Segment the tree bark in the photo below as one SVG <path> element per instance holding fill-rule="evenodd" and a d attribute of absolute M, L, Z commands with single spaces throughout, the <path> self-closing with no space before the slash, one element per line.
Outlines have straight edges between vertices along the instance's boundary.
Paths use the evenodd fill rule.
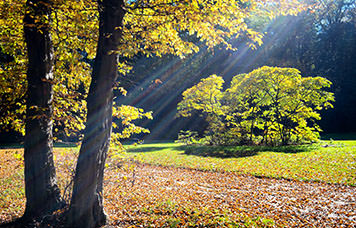
<path fill-rule="evenodd" d="M 52 115 L 53 111 L 52 107 L 53 93 L 52 85 L 53 75 L 53 52 L 49 28 L 49 18 L 51 10 L 50 2 L 46 0 L 28 0 L 26 5 L 27 7 L 24 19 L 24 35 L 27 46 L 28 60 L 27 83 L 28 81 L 26 118 L 24 151 L 25 181 L 26 207 L 23 219 L 30 219 L 38 217 L 51 212 L 63 205 L 60 195 L 60 191 L 56 183 L 56 174 L 53 160 Z"/>
<path fill-rule="evenodd" d="M 87 228 L 103 226 L 106 222 L 106 217 L 103 206 L 103 179 L 106 157 L 110 142 L 112 122 L 113 86 L 117 76 L 118 58 L 115 52 L 119 44 L 122 34 L 122 22 L 125 13 L 122 0 L 103 0 L 99 2 L 99 38 L 96 56 L 93 68 L 92 79 L 87 100 L 87 106 L 88 110 L 86 127 L 76 169 L 72 196 L 68 219 L 68 225 L 71 227 L 83 227 Z"/>

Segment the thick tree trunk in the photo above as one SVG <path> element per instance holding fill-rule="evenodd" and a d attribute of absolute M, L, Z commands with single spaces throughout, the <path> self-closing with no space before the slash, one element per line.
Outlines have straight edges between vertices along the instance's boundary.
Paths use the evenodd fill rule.
<path fill-rule="evenodd" d="M 23 218 L 26 219 L 34 218 L 51 212 L 59 208 L 62 204 L 59 188 L 56 183 L 56 177 L 53 159 L 52 118 L 52 106 L 53 92 L 52 88 L 53 70 L 53 53 L 51 39 L 49 32 L 49 24 L 48 19 L 51 11 L 49 1 L 28 0 L 26 14 L 24 18 L 24 33 L 27 46 L 28 57 L 29 61 L 27 74 L 28 88 L 27 95 L 26 130 L 24 150 L 25 176 L 26 208 Z"/>
<path fill-rule="evenodd" d="M 99 38 L 96 56 L 92 74 L 92 79 L 87 100 L 87 106 L 88 110 L 86 128 L 77 164 L 72 197 L 68 220 L 68 225 L 72 227 L 83 227 L 87 228 L 94 227 L 98 227 L 106 223 L 106 217 L 103 206 L 103 179 L 106 156 L 109 148 L 112 122 L 113 85 L 117 77 L 117 54 L 113 52 L 117 49 L 121 36 L 122 26 L 122 22 L 124 15 L 123 0 L 104 0 L 99 2 L 99 13 L 100 17 L 99 26 Z"/>

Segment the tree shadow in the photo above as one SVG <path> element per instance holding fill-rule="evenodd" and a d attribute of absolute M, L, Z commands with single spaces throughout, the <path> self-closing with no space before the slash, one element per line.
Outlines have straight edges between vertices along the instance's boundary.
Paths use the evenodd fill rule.
<path fill-rule="evenodd" d="M 55 142 L 54 145 L 55 148 L 75 148 L 79 146 L 80 145 L 79 143 L 71 142 Z"/>
<path fill-rule="evenodd" d="M 153 146 L 151 147 L 138 147 L 130 148 L 126 149 L 126 152 L 131 153 L 139 153 L 143 152 L 141 153 L 148 152 L 154 152 L 162 150 L 172 148 L 170 147 L 157 147 Z"/>
<path fill-rule="evenodd" d="M 185 154 L 206 157 L 228 158 L 239 157 L 247 157 L 257 155 L 257 152 L 249 149 L 247 147 L 243 149 L 235 150 L 237 149 L 232 147 L 218 146 L 182 146 L 182 150 L 183 149 Z"/>
<path fill-rule="evenodd" d="M 0 228 L 39 228 L 60 227 L 67 227 L 66 224 L 66 215 L 68 211 L 66 210 L 59 213 L 51 214 L 46 215 L 42 217 L 32 218 L 25 218 L 23 217 L 15 218 L 11 221 L 5 222 L 0 223 Z"/>
<path fill-rule="evenodd" d="M 296 145 L 278 146 L 273 147 L 269 146 L 258 146 L 256 147 L 260 147 L 260 151 L 263 152 L 275 152 L 291 154 L 306 152 L 309 152 L 316 149 L 320 148 L 320 145 L 312 144 L 305 144 L 301 145 Z"/>
<path fill-rule="evenodd" d="M 21 223 L 17 221 L 12 221 L 8 222 L 0 223 L 0 228 L 18 228 L 23 227 Z"/>
<path fill-rule="evenodd" d="M 23 144 L 1 144 L 0 147 L 0 149 L 20 149 L 24 148 Z"/>
<path fill-rule="evenodd" d="M 257 155 L 258 153 L 267 152 L 273 152 L 293 154 L 296 153 L 307 152 L 317 148 L 317 146 L 309 145 L 300 145 L 278 146 L 273 147 L 269 146 L 202 146 L 196 145 L 194 146 L 181 146 L 181 149 L 185 151 L 183 152 L 188 155 L 192 155 L 206 157 L 230 158 L 248 157 Z"/>
<path fill-rule="evenodd" d="M 78 143 L 70 142 L 55 142 L 54 144 L 54 148 L 75 148 L 79 146 L 79 144 Z M 16 143 L 12 144 L 0 144 L 0 149 L 23 149 L 24 147 L 24 143 Z"/>

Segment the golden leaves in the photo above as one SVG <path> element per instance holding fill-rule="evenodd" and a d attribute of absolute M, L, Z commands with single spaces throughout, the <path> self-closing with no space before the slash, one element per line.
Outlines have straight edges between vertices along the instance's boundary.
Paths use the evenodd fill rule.
<path fill-rule="evenodd" d="M 111 138 L 111 142 L 114 147 L 118 145 L 121 146 L 120 140 L 129 138 L 133 135 L 143 133 L 147 133 L 151 132 L 147 129 L 136 125 L 134 123 L 135 120 L 144 119 L 142 118 L 152 119 L 152 112 L 146 112 L 142 109 L 127 105 L 115 106 L 114 104 L 113 109 L 113 117 L 115 118 L 113 124 L 113 130 Z M 115 123 L 119 121 L 119 124 Z"/>
<path fill-rule="evenodd" d="M 183 92 L 183 100 L 179 103 L 177 108 L 178 110 L 178 115 L 186 117 L 190 115 L 193 110 L 200 110 L 205 113 L 210 113 L 214 115 L 223 115 L 224 113 L 220 106 L 221 106 L 220 101 L 223 95 L 222 91 L 221 91 L 224 81 L 221 76 L 212 75 L 207 78 L 203 79 L 196 85 L 188 89 Z"/>
<path fill-rule="evenodd" d="M 122 42 L 115 52 L 122 56 L 132 57 L 140 52 L 147 56 L 173 54 L 183 57 L 199 50 L 198 46 L 188 37 L 195 36 L 210 47 L 220 44 L 225 44 L 227 48 L 234 49 L 229 42 L 231 37 L 245 34 L 251 42 L 250 46 L 260 45 L 262 35 L 248 28 L 246 20 L 253 12 L 260 11 L 266 14 L 271 13 L 284 12 L 285 8 L 290 11 L 294 7 L 299 11 L 301 6 L 296 6 L 296 1 L 269 1 L 268 5 L 265 1 L 234 1 L 220 0 L 216 1 L 200 0 L 179 0 L 174 2 L 165 0 L 155 0 L 153 1 L 127 1 L 125 8 L 127 12 L 124 21 Z M 55 66 L 54 79 L 54 115 L 57 125 L 64 125 L 72 131 L 82 129 L 85 113 L 85 98 L 90 84 L 91 63 L 95 56 L 98 34 L 98 11 L 96 2 L 88 0 L 55 0 L 50 18 L 50 30 L 53 42 Z M 0 94 L 5 94 L 9 106 L 14 103 L 16 99 L 23 99 L 26 88 L 26 69 L 27 61 L 26 50 L 23 35 L 23 18 L 26 0 L 12 0 L 0 2 L 0 44 L 3 52 L 15 57 L 14 62 L 6 64 L 6 67 L 0 66 Z M 0 120 L 0 123 L 15 123 L 14 128 L 19 129 L 23 127 L 21 123 L 23 115 L 9 113 L 6 120 Z M 118 65 L 120 74 L 126 74 L 131 68 L 123 62 Z"/>
<path fill-rule="evenodd" d="M 199 1 L 194 0 L 190 1 L 183 0 L 172 3 L 164 0 L 149 1 L 151 2 L 139 1 L 126 4 L 127 14 L 124 20 L 124 27 L 123 44 L 118 48 L 123 55 L 132 56 L 140 52 L 149 56 L 153 54 L 160 56 L 167 54 L 174 54 L 182 57 L 198 50 L 198 48 L 193 42 L 187 41 L 184 37 L 185 34 L 194 35 L 210 47 L 220 44 L 225 44 L 227 48 L 232 48 L 229 43 L 230 38 L 242 34 L 247 34 L 252 46 L 261 44 L 262 34 L 256 32 L 247 27 L 246 20 L 253 13 L 259 10 L 261 14 L 266 14 L 275 15 L 279 13 L 294 13 L 302 9 L 302 4 L 289 1 L 271 1 L 268 3 L 257 1 L 248 2 L 220 0 L 216 1 L 209 1 L 205 0 Z M 295 12 L 291 10 L 295 8 Z M 275 8 L 271 7 L 273 4 Z"/>

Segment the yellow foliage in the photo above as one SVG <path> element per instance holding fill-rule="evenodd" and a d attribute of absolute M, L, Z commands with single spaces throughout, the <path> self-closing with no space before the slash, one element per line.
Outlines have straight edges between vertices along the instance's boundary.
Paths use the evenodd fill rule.
<path fill-rule="evenodd" d="M 297 143 L 307 141 L 316 141 L 321 130 L 314 120 L 321 120 L 319 111 L 324 108 L 329 108 L 334 100 L 333 93 L 327 91 L 331 84 L 327 79 L 320 77 L 302 77 L 297 69 L 291 68 L 268 67 L 264 66 L 247 74 L 243 74 L 233 77 L 231 85 L 226 91 L 222 91 L 223 79 L 215 75 L 209 77 L 183 92 L 183 99 L 178 105 L 178 114 L 187 118 L 195 109 L 207 115 L 206 119 L 209 124 L 208 134 L 210 143 L 235 143 L 240 144 L 253 143 L 278 144 Z"/>
<path fill-rule="evenodd" d="M 246 23 L 246 19 L 253 14 L 263 14 L 272 17 L 278 14 L 296 14 L 305 7 L 300 1 L 290 0 L 275 0 L 271 1 L 257 0 L 250 1 L 232 0 L 219 0 L 215 1 L 205 0 L 180 0 L 176 1 L 158 0 L 146 1 L 125 1 L 126 14 L 124 18 L 122 41 L 115 51 L 119 55 L 125 57 L 132 57 L 139 53 L 149 56 L 153 55 L 162 56 L 166 54 L 173 54 L 183 57 L 199 50 L 198 46 L 185 38 L 189 36 L 196 36 L 210 47 L 223 43 L 227 48 L 234 49 L 229 43 L 230 38 L 244 35 L 248 38 L 251 46 L 260 45 L 262 41 L 262 34 L 251 30 Z M 54 50 L 54 95 L 53 104 L 55 129 L 59 126 L 64 127 L 69 134 L 78 132 L 84 128 L 86 112 L 86 104 L 85 99 L 89 90 L 91 68 L 90 62 L 94 60 L 98 38 L 98 7 L 96 1 L 86 0 L 53 0 L 52 11 L 50 18 L 44 17 L 35 20 L 49 20 Z M 0 2 L 0 47 L 2 52 L 13 57 L 14 61 L 0 65 L 0 87 L 1 107 L 8 113 L 0 119 L 0 126 L 11 126 L 18 131 L 24 133 L 25 100 L 27 56 L 25 43 L 23 35 L 23 19 L 26 9 L 25 4 L 27 0 L 9 0 Z M 142 117 L 135 111 L 120 107 L 119 113 L 132 113 L 124 118 L 124 122 L 128 123 L 133 119 Z M 123 61 L 119 63 L 118 73 L 124 75 L 132 68 Z M 131 127 L 128 131 L 138 132 L 138 128 Z M 130 134 L 127 132 L 122 132 L 125 136 Z M 14 106 L 16 104 L 17 109 L 9 108 Z M 120 87 L 114 87 L 124 92 Z M 150 117 L 147 113 L 144 117 Z"/>

